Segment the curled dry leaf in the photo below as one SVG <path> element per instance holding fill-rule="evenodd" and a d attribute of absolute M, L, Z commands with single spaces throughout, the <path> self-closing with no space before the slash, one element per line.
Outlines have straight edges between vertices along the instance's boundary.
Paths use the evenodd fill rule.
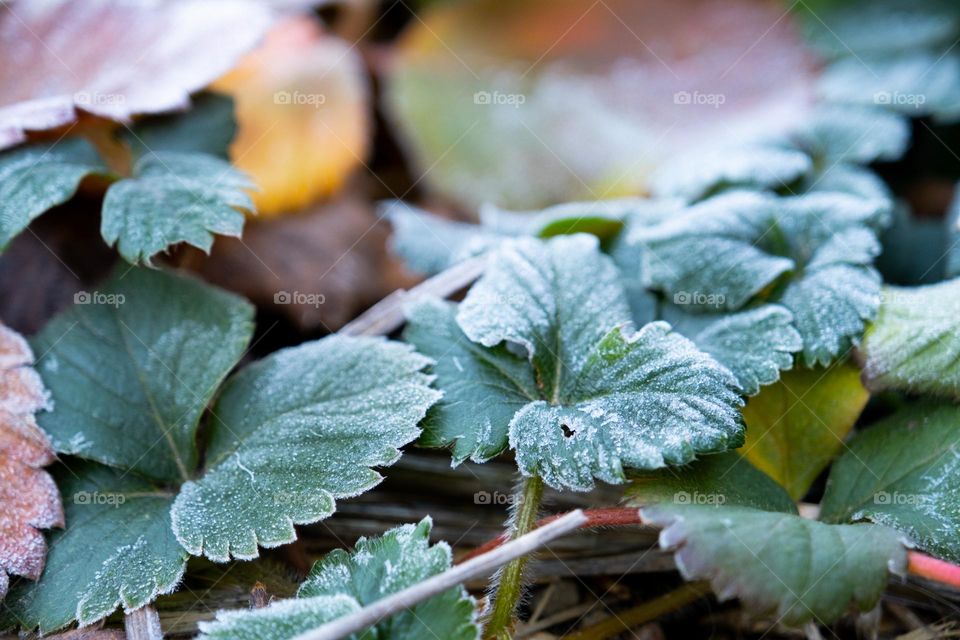
<path fill-rule="evenodd" d="M 740 0 L 729 2 L 652 0 L 648 2 L 571 0 L 559 3 L 548 0 L 509 3 L 492 0 L 474 0 L 434 6 L 413 22 L 403 38 L 387 85 L 387 105 L 426 181 L 446 195 L 472 206 L 491 200 L 506 207 L 533 208 L 564 200 L 608 198 L 645 189 L 651 170 L 673 157 L 703 154 L 709 149 L 791 125 L 806 113 L 812 100 L 812 66 L 786 8 L 775 3 Z"/>
<path fill-rule="evenodd" d="M 47 408 L 48 398 L 40 377 L 32 368 L 33 354 L 25 339 L 0 323 L 0 596 L 5 595 L 8 584 L 8 573 L 37 579 L 43 570 L 46 548 L 42 534 L 36 529 L 64 525 L 63 511 L 58 490 L 52 478 L 39 468 L 54 460 L 48 439 L 35 423 L 34 412 Z"/>
<path fill-rule="evenodd" d="M 75 122 L 81 111 L 113 120 L 128 121 L 133 114 L 155 113 L 188 107 L 190 93 L 200 89 L 232 67 L 238 57 L 254 46 L 270 25 L 270 14 L 264 7 L 244 0 L 207 1 L 199 0 L 171 3 L 94 3 L 53 0 L 45 2 L 5 2 L 0 8 L 0 88 L 0 149 L 25 141 L 29 132 L 55 128 Z"/>
<path fill-rule="evenodd" d="M 360 57 L 355 49 L 339 38 L 323 33 L 315 20 L 304 16 L 283 21 L 273 28 L 262 46 L 250 54 L 232 71 L 213 86 L 218 90 L 230 94 L 235 99 L 238 133 L 230 149 L 231 160 L 252 178 L 259 188 L 252 196 L 259 214 L 268 215 L 299 210 L 338 189 L 352 170 L 365 160 L 370 137 L 370 121 L 367 82 Z"/>

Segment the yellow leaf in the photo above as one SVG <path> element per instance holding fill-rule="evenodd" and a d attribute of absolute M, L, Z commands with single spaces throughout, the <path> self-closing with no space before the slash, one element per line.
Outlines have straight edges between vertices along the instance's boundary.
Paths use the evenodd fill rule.
<path fill-rule="evenodd" d="M 779 382 L 763 388 L 759 394 L 749 399 L 742 412 L 747 426 L 746 443 L 740 451 L 750 462 L 780 483 L 796 501 L 801 499 L 819 474 L 844 446 L 843 440 L 855 423 L 870 396 L 860 381 L 860 370 L 848 362 L 826 368 L 798 369 L 784 372 Z"/>
<path fill-rule="evenodd" d="M 321 32 L 314 20 L 303 17 L 282 21 L 270 33 L 262 46 L 244 58 L 240 65 L 216 83 L 213 88 L 235 98 L 238 133 L 229 151 L 234 164 L 252 177 L 260 189 L 253 196 L 258 213 L 265 216 L 299 210 L 337 190 L 352 171 L 364 161 L 369 146 L 370 120 L 367 82 L 359 54 L 344 41 Z"/>

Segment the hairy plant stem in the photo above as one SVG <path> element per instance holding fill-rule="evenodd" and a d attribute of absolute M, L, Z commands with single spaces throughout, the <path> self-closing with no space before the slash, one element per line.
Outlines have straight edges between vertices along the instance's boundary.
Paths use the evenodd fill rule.
<path fill-rule="evenodd" d="M 486 637 L 491 638 L 507 638 L 513 623 L 515 611 L 523 590 L 522 575 L 529 556 L 523 556 L 513 560 L 505 566 L 500 576 L 493 607 L 486 625 Z M 526 479 L 522 487 L 515 495 L 517 503 L 511 535 L 512 540 L 524 535 L 536 528 L 539 509 L 543 494 L 544 486 L 542 479 L 537 474 Z"/>

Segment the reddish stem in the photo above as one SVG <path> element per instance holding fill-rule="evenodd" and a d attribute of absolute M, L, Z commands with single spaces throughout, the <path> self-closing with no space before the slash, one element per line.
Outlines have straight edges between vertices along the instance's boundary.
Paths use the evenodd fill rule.
<path fill-rule="evenodd" d="M 908 551 L 908 573 L 923 578 L 960 589 L 960 566 L 933 557 L 917 551 Z M 626 526 L 643 524 L 639 510 L 635 508 L 601 508 L 584 510 L 587 520 L 580 528 L 595 528 L 605 526 Z M 467 553 L 458 563 L 487 552 L 499 546 L 508 540 L 508 536 L 502 535 Z M 538 528 L 562 516 L 565 514 L 556 514 L 537 521 Z"/>
<path fill-rule="evenodd" d="M 587 518 L 587 522 L 580 528 L 595 528 L 605 526 L 621 526 L 642 524 L 638 508 L 600 508 L 583 510 Z M 494 549 L 509 540 L 509 536 L 505 533 L 474 549 L 458 560 L 458 563 L 463 562 Z M 561 517 L 566 514 L 556 514 L 538 520 L 536 526 L 540 527 Z"/>
<path fill-rule="evenodd" d="M 950 563 L 916 551 L 908 551 L 908 573 L 960 589 L 960 567 Z"/>

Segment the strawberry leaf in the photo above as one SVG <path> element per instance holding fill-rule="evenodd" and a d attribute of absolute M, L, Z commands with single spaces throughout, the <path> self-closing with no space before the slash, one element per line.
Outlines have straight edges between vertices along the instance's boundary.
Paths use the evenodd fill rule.
<path fill-rule="evenodd" d="M 861 351 L 864 358 L 864 376 L 870 389 L 892 389 L 959 398 L 960 394 L 960 343 L 957 339 L 956 323 L 960 307 L 960 278 L 936 284 L 913 288 L 889 287 L 884 288 L 883 303 L 876 321 L 866 334 Z"/>
<path fill-rule="evenodd" d="M 681 214 L 659 224 L 634 230 L 630 239 L 644 254 L 643 271 L 649 284 L 666 292 L 675 299 L 679 296 L 690 296 L 689 308 L 702 311 L 733 310 L 741 308 L 752 298 L 779 277 L 794 267 L 793 261 L 763 244 L 762 239 L 773 240 L 772 230 L 775 218 L 775 201 L 759 194 L 748 192 L 732 192 L 706 200 L 687 209 Z"/>
<path fill-rule="evenodd" d="M 243 228 L 244 216 L 238 209 L 253 210 L 252 202 L 245 190 L 253 188 L 253 184 L 226 161 L 207 154 L 159 151 L 144 156 L 135 163 L 132 178 L 115 183 L 108 189 L 103 205 L 101 232 L 108 244 L 116 244 L 121 255 L 131 263 L 143 262 L 149 264 L 153 256 L 179 242 L 184 242 L 209 252 L 215 233 L 239 237 Z"/>
<path fill-rule="evenodd" d="M 662 313 L 663 319 L 671 324 L 676 331 L 692 340 L 697 347 L 714 357 L 734 374 L 741 389 L 747 395 L 756 395 L 762 386 L 774 383 L 779 379 L 781 370 L 790 369 L 793 365 L 793 353 L 802 349 L 803 343 L 801 336 L 792 325 L 793 317 L 787 309 L 779 305 L 763 305 L 754 309 L 727 314 L 688 314 L 676 305 L 665 305 Z"/>
<path fill-rule="evenodd" d="M 650 284 L 674 296 L 687 298 L 691 309 L 700 311 L 735 310 L 760 297 L 783 305 L 793 313 L 794 325 L 803 339 L 803 357 L 807 366 L 830 363 L 857 342 L 864 329 L 864 322 L 873 318 L 879 305 L 880 278 L 871 263 L 881 249 L 875 233 L 887 221 L 887 201 L 867 201 L 840 193 L 815 193 L 795 198 L 775 198 L 747 192 L 729 192 L 690 207 L 684 215 L 653 226 L 637 229 L 630 238 L 644 254 L 643 271 Z"/>
<path fill-rule="evenodd" d="M 892 527 L 905 533 L 922 548 L 954 562 L 960 562 L 960 433 L 960 408 L 931 402 L 907 407 L 856 436 L 851 442 L 846 453 L 833 465 L 821 507 L 822 519 L 833 522 L 852 522 L 866 520 Z"/>
<path fill-rule="evenodd" d="M 72 461 L 56 470 L 57 481 L 65 497 L 67 529 L 52 534 L 46 570 L 37 583 L 22 583 L 11 592 L 0 619 L 0 628 L 18 625 L 26 629 L 38 628 L 44 633 L 59 629 L 76 619 L 82 625 L 90 624 L 109 615 L 119 606 L 132 610 L 149 603 L 158 595 L 172 591 L 179 582 L 185 568 L 187 555 L 171 532 L 169 512 L 173 496 L 131 473 L 113 470 L 95 463 Z"/>
<path fill-rule="evenodd" d="M 295 599 L 278 601 L 263 609 L 251 611 L 221 611 L 214 622 L 201 622 L 201 640 L 285 640 L 354 611 L 447 569 L 451 562 L 450 547 L 444 542 L 429 546 L 429 536 L 432 524 L 428 517 L 416 525 L 406 525 L 393 529 L 374 539 L 360 538 L 353 553 L 338 549 L 317 562 Z M 480 630 L 475 611 L 475 603 L 462 587 L 456 587 L 378 623 L 358 637 L 381 640 L 420 640 L 424 638 L 441 638 L 445 640 L 477 640 Z"/>
<path fill-rule="evenodd" d="M 847 105 L 828 105 L 820 107 L 791 134 L 790 142 L 813 158 L 818 167 L 826 167 L 840 163 L 859 164 L 865 165 L 877 161 L 892 161 L 901 157 L 908 146 L 910 133 L 908 121 L 902 116 L 873 107 L 859 107 Z"/>
<path fill-rule="evenodd" d="M 53 207 L 69 200 L 76 192 L 85 177 L 93 174 L 105 175 L 109 173 L 92 146 L 81 138 L 68 138 L 52 145 L 39 144 L 20 147 L 0 153 L 0 251 L 34 219 Z"/>
<path fill-rule="evenodd" d="M 333 514 L 336 499 L 355 496 L 377 485 L 383 478 L 369 467 L 393 464 L 400 455 L 398 448 L 419 437 L 418 423 L 441 395 L 427 386 L 431 379 L 420 371 L 430 360 L 413 352 L 410 346 L 378 339 L 333 336 L 278 352 L 242 370 L 227 383 L 213 411 L 206 472 L 200 479 L 184 484 L 172 510 L 173 530 L 183 546 L 191 552 L 217 561 L 258 556 L 258 545 L 271 548 L 297 539 L 293 525 L 315 522 Z"/>
<path fill-rule="evenodd" d="M 33 341 L 37 352 L 44 354 L 38 368 L 54 398 L 56 410 L 41 415 L 39 421 L 58 452 L 73 454 L 164 482 L 176 482 L 189 478 L 198 461 L 195 439 L 200 418 L 222 381 L 240 358 L 252 333 L 252 307 L 241 299 L 190 279 L 145 269 L 119 270 L 101 291 L 78 293 L 75 306 L 51 321 Z"/>
<path fill-rule="evenodd" d="M 674 196 L 693 201 L 725 189 L 737 188 L 753 190 L 771 189 L 776 190 L 791 184 L 809 173 L 814 168 L 811 159 L 804 153 L 795 149 L 756 142 L 734 146 L 725 146 L 706 152 L 699 151 L 688 156 L 682 156 L 668 162 L 651 177 L 651 191 L 658 196 Z"/>
<path fill-rule="evenodd" d="M 660 535 L 660 547 L 674 550 L 678 567 L 685 579 L 707 579 L 720 600 L 738 597 L 752 614 L 773 614 L 784 624 L 796 626 L 815 619 L 819 624 L 829 624 L 841 616 L 852 601 L 862 612 L 874 607 L 886 585 L 889 573 L 905 575 L 907 562 L 906 551 L 896 530 L 872 524 L 840 525 L 825 524 L 787 513 L 770 512 L 748 507 L 663 504 L 642 508 L 644 521 L 664 527 Z"/>
<path fill-rule="evenodd" d="M 398 200 L 386 203 L 382 208 L 381 215 L 389 218 L 393 226 L 392 248 L 414 272 L 434 274 L 466 258 L 493 250 L 508 238 L 522 236 L 550 237 L 578 233 L 588 233 L 604 240 L 612 239 L 620 233 L 626 217 L 660 209 L 662 205 L 635 198 L 616 200 L 565 203 L 534 212 L 514 212 L 490 205 L 482 207 L 479 214 L 480 224 L 471 224 L 445 219 Z"/>
<path fill-rule="evenodd" d="M 629 504 L 640 507 L 655 504 L 710 504 L 747 507 L 793 514 L 797 512 L 795 502 L 778 483 L 754 466 L 737 452 L 729 451 L 703 457 L 687 465 L 645 473 L 632 473 L 630 486 L 627 491 Z"/>
<path fill-rule="evenodd" d="M 446 310 L 436 304 L 414 308 L 408 336 L 417 346 L 439 358 L 435 372 L 445 396 L 428 421 L 430 444 L 454 444 L 455 460 L 471 455 L 483 460 L 503 448 L 505 432 L 522 472 L 541 475 L 550 486 L 587 490 L 596 478 L 611 483 L 624 482 L 623 467 L 653 468 L 686 462 L 698 454 L 737 446 L 743 440 L 734 381 L 729 372 L 664 323 L 651 323 L 633 335 L 620 328 L 630 320 L 618 271 L 610 259 L 599 252 L 595 237 L 580 234 L 543 241 L 522 238 L 503 245 L 457 311 L 458 332 L 446 317 L 443 333 L 427 334 Z M 466 372 L 483 371 L 482 384 L 466 383 Z"/>
<path fill-rule="evenodd" d="M 509 423 L 515 413 L 529 402 L 540 398 L 533 372 L 526 360 L 513 354 L 504 346 L 486 348 L 468 339 L 456 322 L 456 305 L 429 298 L 410 308 L 404 339 L 414 345 L 417 351 L 435 360 L 432 368 L 446 395 L 428 412 L 419 445 L 431 447 L 451 446 L 454 465 L 468 458 L 481 462 L 491 459 L 507 448 Z"/>

